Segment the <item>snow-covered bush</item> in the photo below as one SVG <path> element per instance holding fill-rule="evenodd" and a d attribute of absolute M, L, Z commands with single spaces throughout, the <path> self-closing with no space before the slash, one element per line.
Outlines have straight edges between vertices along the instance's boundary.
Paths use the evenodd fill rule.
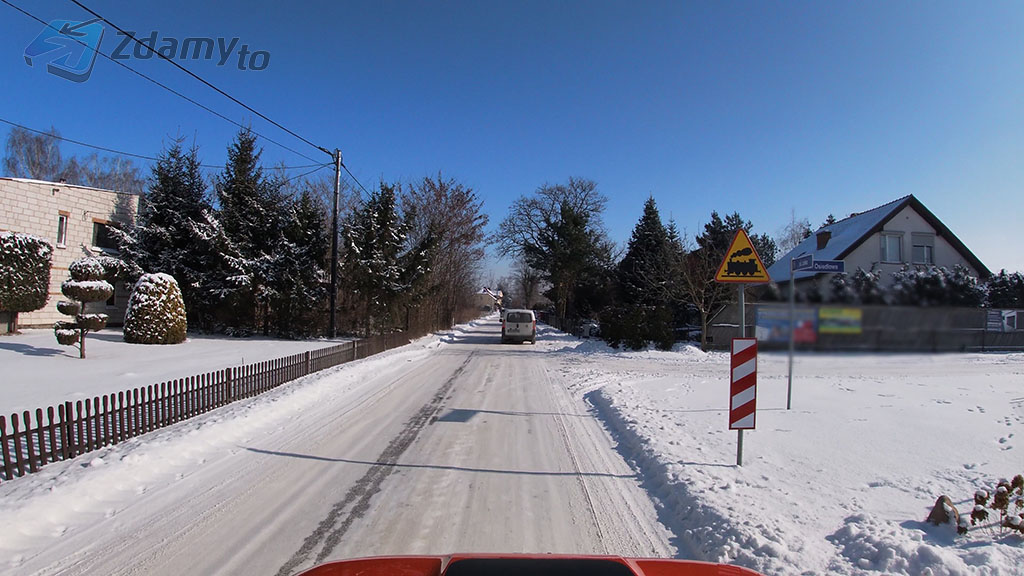
<path fill-rule="evenodd" d="M 989 278 L 987 284 L 987 297 L 988 305 L 993 308 L 1024 308 L 1024 274 L 1019 272 L 1009 273 L 1004 269 L 996 275 Z"/>
<path fill-rule="evenodd" d="M 167 274 L 144 274 L 136 284 L 130 297 L 124 325 L 124 338 L 126 342 L 144 344 L 175 344 L 185 341 L 187 326 L 186 312 L 180 288 L 174 278 Z"/>
<path fill-rule="evenodd" d="M 985 301 L 985 292 L 983 287 L 975 277 L 971 276 L 965 267 L 957 265 L 950 269 L 935 266 L 919 267 L 906 267 L 893 274 L 893 298 L 896 304 L 915 306 L 953 306 L 974 307 L 979 306 Z"/>
<path fill-rule="evenodd" d="M 49 289 L 52 248 L 47 242 L 37 237 L 18 233 L 0 232 L 0 311 L 16 313 L 33 311 L 43 307 L 46 303 Z M 11 323 L 16 324 L 16 315 Z"/>
<path fill-rule="evenodd" d="M 859 302 L 866 305 L 877 304 L 883 304 L 886 302 L 885 293 L 881 284 L 881 275 L 879 271 L 873 270 L 867 271 L 860 267 L 851 275 L 850 280 Z"/>
<path fill-rule="evenodd" d="M 55 337 L 63 345 L 79 344 L 80 358 L 85 358 L 85 337 L 88 332 L 100 330 L 105 327 L 108 317 L 104 314 L 82 314 L 85 308 L 85 304 L 109 299 L 113 293 L 114 287 L 104 279 L 107 273 L 102 261 L 96 258 L 83 258 L 72 263 L 68 268 L 71 278 L 62 283 L 61 291 L 70 301 L 59 302 L 57 306 L 59 313 L 75 317 L 75 322 L 60 321 L 54 324 Z"/>
<path fill-rule="evenodd" d="M 856 303 L 858 299 L 857 293 L 854 287 L 852 280 L 843 274 L 836 274 L 831 278 L 830 287 L 829 301 L 837 303 L 850 304 Z"/>

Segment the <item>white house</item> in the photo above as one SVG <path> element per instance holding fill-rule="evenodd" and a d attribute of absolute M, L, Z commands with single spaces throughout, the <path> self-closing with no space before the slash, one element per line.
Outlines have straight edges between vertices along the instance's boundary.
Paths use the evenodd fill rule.
<path fill-rule="evenodd" d="M 18 315 L 19 327 L 50 327 L 55 321 L 69 319 L 56 310 L 56 302 L 63 298 L 60 288 L 62 282 L 68 278 L 68 267 L 74 261 L 86 256 L 117 255 L 117 245 L 107 229 L 112 223 L 131 223 L 138 212 L 139 196 L 131 194 L 81 186 L 17 178 L 0 178 L 0 230 L 34 235 L 48 241 L 54 249 L 51 264 L 51 273 L 48 302 L 42 310 Z M 114 295 L 108 301 L 90 304 L 87 311 L 108 314 L 111 325 L 123 322 L 130 288 L 122 282 L 116 282 Z"/>
<path fill-rule="evenodd" d="M 883 284 L 889 282 L 893 273 L 908 265 L 932 265 L 950 268 L 961 264 L 974 276 L 984 279 L 992 273 L 964 244 L 960 239 L 912 194 L 867 211 L 855 214 L 820 229 L 778 260 L 768 271 L 771 278 L 784 292 L 788 289 L 791 259 L 810 254 L 817 260 L 844 260 L 846 272 L 851 273 L 858 269 L 881 271 Z M 795 282 L 799 284 L 815 276 L 811 271 L 796 272 Z"/>

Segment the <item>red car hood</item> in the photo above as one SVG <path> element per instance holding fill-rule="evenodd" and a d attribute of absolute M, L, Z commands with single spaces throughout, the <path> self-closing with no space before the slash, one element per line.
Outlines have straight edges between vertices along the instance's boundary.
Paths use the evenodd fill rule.
<path fill-rule="evenodd" d="M 302 573 L 301 576 L 762 576 L 757 572 L 736 566 L 681 560 L 603 556 L 533 554 L 455 554 L 447 556 L 385 556 L 336 561 L 321 565 Z"/>

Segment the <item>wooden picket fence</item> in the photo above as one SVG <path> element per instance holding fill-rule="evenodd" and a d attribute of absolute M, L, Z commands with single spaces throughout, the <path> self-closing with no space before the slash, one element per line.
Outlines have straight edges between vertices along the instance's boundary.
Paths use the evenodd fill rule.
<path fill-rule="evenodd" d="M 344 363 L 369 356 L 408 343 L 408 338 L 400 335 L 383 335 L 344 343 L 317 350 L 147 386 L 36 410 L 12 414 L 9 420 L 0 414 L 0 446 L 3 461 L 0 482 L 35 472 L 48 463 L 72 458 L 188 419 L 236 401 L 262 394 L 292 380 Z"/>

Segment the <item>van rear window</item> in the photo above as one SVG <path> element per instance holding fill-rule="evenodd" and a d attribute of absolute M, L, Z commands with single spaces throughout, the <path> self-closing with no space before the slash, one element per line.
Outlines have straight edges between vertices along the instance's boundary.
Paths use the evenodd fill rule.
<path fill-rule="evenodd" d="M 531 323 L 533 320 L 532 316 L 528 313 L 518 312 L 513 313 L 509 313 L 507 316 L 507 322 L 512 323 Z"/>

